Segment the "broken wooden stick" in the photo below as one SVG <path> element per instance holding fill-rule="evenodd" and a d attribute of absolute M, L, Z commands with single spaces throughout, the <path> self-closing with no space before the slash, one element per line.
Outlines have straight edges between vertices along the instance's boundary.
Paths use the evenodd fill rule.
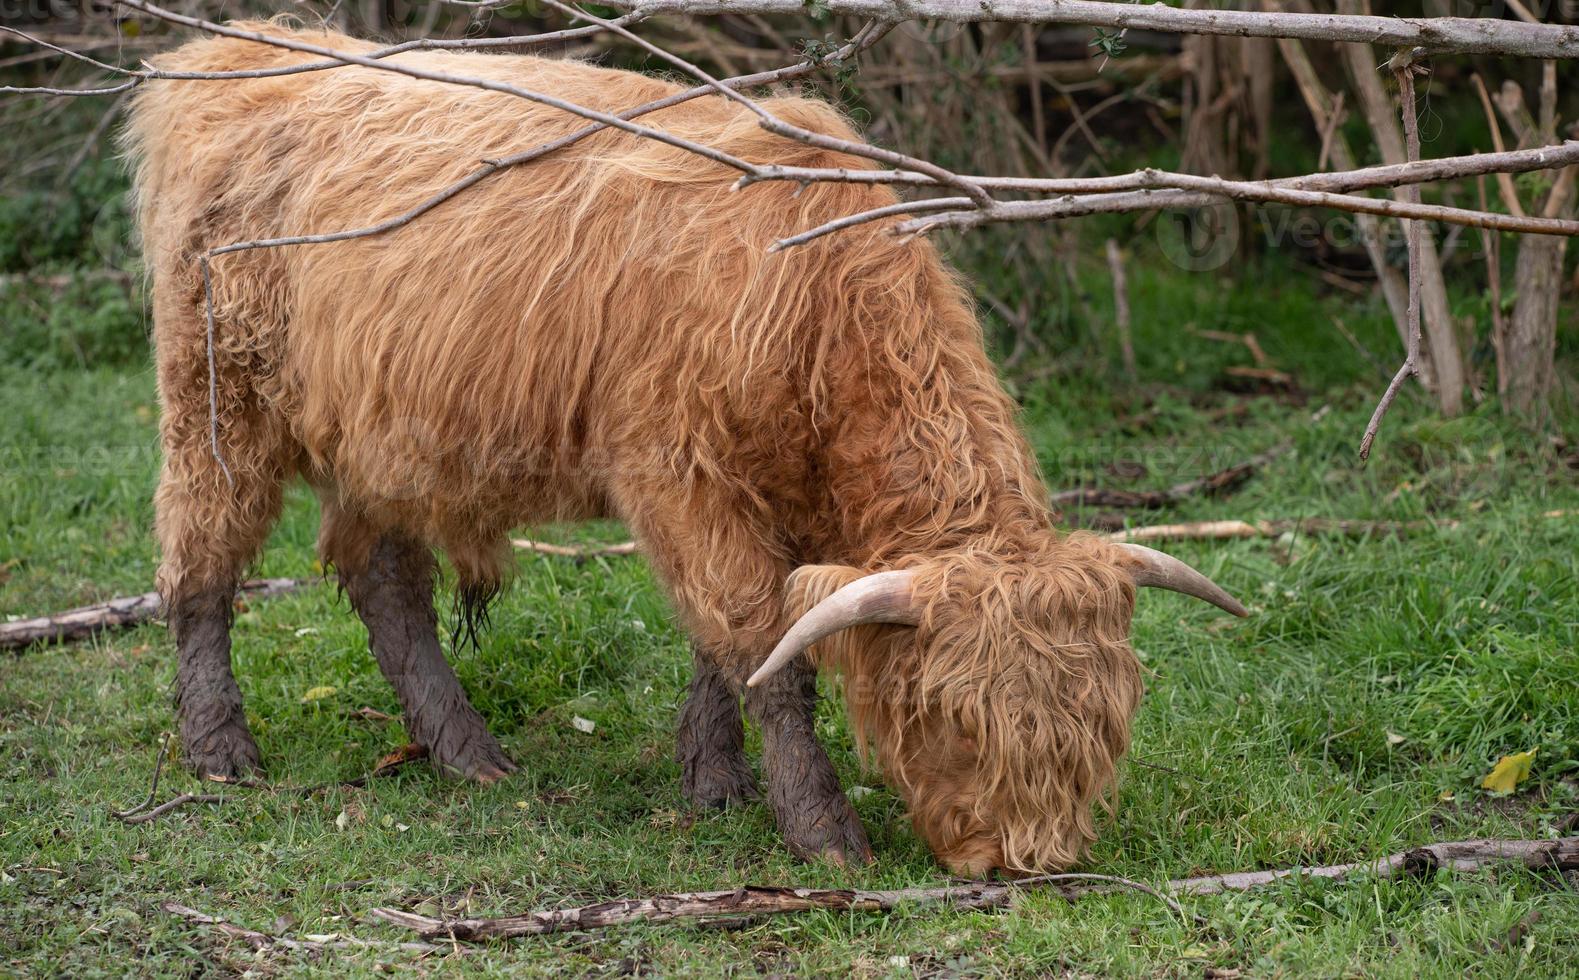
<path fill-rule="evenodd" d="M 1138 509 L 1158 509 L 1172 505 L 1197 495 L 1218 496 L 1238 488 L 1256 472 L 1291 449 L 1293 443 L 1283 443 L 1256 455 L 1245 461 L 1208 475 L 1185 481 L 1163 490 L 1145 491 L 1129 491 L 1098 488 L 1080 488 L 1052 493 L 1049 499 L 1053 506 L 1099 506 Z"/>
<path fill-rule="evenodd" d="M 1167 895 L 1206 895 L 1251 889 L 1287 879 L 1304 878 L 1341 879 L 1357 871 L 1368 871 L 1381 878 L 1430 874 L 1439 869 L 1466 871 L 1509 861 L 1534 870 L 1566 870 L 1579 868 L 1579 836 L 1550 840 L 1474 840 L 1428 844 L 1372 861 L 1326 866 L 1232 873 L 1174 880 L 1159 888 L 1104 875 L 1050 875 L 1032 879 L 878 891 L 760 886 L 745 886 L 732 890 L 670 894 L 641 899 L 618 899 L 575 908 L 539 911 L 497 918 L 439 919 L 390 908 L 373 909 L 374 917 L 417 932 L 425 939 L 478 940 L 601 928 L 637 923 L 689 922 L 823 910 L 834 911 L 887 911 L 903 905 L 940 904 L 956 908 L 987 909 L 1006 907 L 1027 890 L 1049 888 L 1070 899 L 1137 886 L 1179 908 Z"/>
<path fill-rule="evenodd" d="M 513 539 L 511 543 L 515 549 L 580 560 L 598 557 L 629 556 L 639 553 L 635 541 L 628 541 L 602 546 L 567 546 L 527 539 Z"/>
<path fill-rule="evenodd" d="M 157 591 L 139 595 L 121 597 L 47 616 L 0 624 L 0 649 L 18 649 L 37 643 L 57 643 L 82 639 L 105 630 L 126 628 L 156 619 L 161 614 L 161 600 Z M 244 582 L 238 591 L 238 596 L 249 598 L 266 598 L 286 594 L 300 587 L 302 583 L 292 579 L 263 579 Z"/>
<path fill-rule="evenodd" d="M 1402 536 L 1414 533 L 1458 529 L 1463 523 L 1455 519 L 1400 521 L 1357 520 L 1316 517 L 1312 518 L 1250 521 L 1232 519 L 1134 527 L 1112 531 L 1108 536 L 1112 540 L 1135 542 L 1157 540 L 1204 540 L 1274 538 L 1288 533 L 1347 537 Z M 1556 519 L 1579 512 L 1553 509 L 1539 515 L 1545 519 Z"/>
<path fill-rule="evenodd" d="M 245 928 L 172 901 L 160 902 L 159 908 L 166 913 L 209 928 L 229 938 L 241 940 L 257 950 L 281 949 L 316 954 L 329 950 L 370 949 L 394 949 L 423 953 L 439 951 L 441 947 L 422 942 L 387 943 L 334 934 L 298 940 L 269 934 Z"/>

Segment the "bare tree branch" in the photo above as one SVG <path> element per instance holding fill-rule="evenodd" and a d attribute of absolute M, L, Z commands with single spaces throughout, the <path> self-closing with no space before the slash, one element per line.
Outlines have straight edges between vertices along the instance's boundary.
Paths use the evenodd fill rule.
<path fill-rule="evenodd" d="M 1406 358 L 1384 392 L 1367 426 L 1359 448 L 1359 459 L 1367 460 L 1382 419 L 1406 380 L 1419 374 L 1421 333 L 1422 231 L 1419 220 L 1406 220 L 1405 225 L 1409 266 L 1408 336 Z M 1418 65 L 1410 58 L 1395 57 L 1391 66 L 1399 87 L 1401 111 L 1405 135 L 1407 159 L 1412 162 L 1419 158 L 1419 133 L 1415 102 L 1414 77 Z M 1418 185 L 1409 185 L 1405 192 L 1406 204 L 1415 207 L 1419 199 Z"/>
<path fill-rule="evenodd" d="M 1424 49 L 1429 52 L 1495 54 L 1548 58 L 1579 57 L 1579 28 L 1515 22 L 1488 17 L 1415 18 L 1177 8 L 1160 3 L 1134 4 L 1077 0 L 823 0 L 828 12 L 894 21 L 925 20 L 1083 25 L 1113 29 L 1245 37 L 1279 37 L 1324 41 L 1346 41 Z M 603 5 L 653 16 L 663 14 L 804 14 L 804 0 L 606 0 Z"/>

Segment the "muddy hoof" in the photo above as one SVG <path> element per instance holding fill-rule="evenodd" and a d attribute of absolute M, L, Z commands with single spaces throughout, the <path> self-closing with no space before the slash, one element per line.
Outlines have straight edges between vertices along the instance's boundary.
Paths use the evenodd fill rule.
<path fill-rule="evenodd" d="M 238 720 L 207 729 L 201 734 L 182 733 L 181 742 L 183 761 L 198 776 L 215 778 L 228 781 L 260 775 L 262 771 L 260 752 L 244 721 Z"/>
<path fill-rule="evenodd" d="M 687 801 L 697 808 L 720 809 L 760 799 L 760 794 L 755 776 L 743 755 L 716 758 L 706 763 L 684 764 L 682 776 L 682 793 Z"/>
<path fill-rule="evenodd" d="M 804 861 L 824 861 L 840 867 L 860 866 L 872 863 L 874 857 L 863 826 L 853 810 L 846 806 L 843 815 L 824 813 L 824 819 L 791 827 L 785 827 L 783 832 L 787 846 L 796 857 Z"/>
<path fill-rule="evenodd" d="M 491 735 L 487 733 L 441 752 L 430 746 L 429 753 L 434 766 L 444 775 L 454 778 L 462 778 L 486 785 L 499 781 L 518 769 Z"/>

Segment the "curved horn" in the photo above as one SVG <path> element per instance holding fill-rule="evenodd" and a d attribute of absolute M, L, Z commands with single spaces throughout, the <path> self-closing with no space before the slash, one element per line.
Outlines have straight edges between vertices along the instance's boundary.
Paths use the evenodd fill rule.
<path fill-rule="evenodd" d="M 1181 560 L 1162 552 L 1137 544 L 1119 542 L 1118 547 L 1141 563 L 1141 567 L 1132 573 L 1136 585 L 1168 589 L 1204 600 L 1236 616 L 1246 617 L 1250 614 L 1241 603 L 1206 576 Z"/>
<path fill-rule="evenodd" d="M 889 571 L 867 575 L 842 587 L 810 609 L 794 623 L 768 657 L 747 682 L 747 686 L 756 687 L 818 640 L 852 626 L 874 623 L 917 625 L 920 611 L 914 607 L 911 591 L 914 571 Z"/>

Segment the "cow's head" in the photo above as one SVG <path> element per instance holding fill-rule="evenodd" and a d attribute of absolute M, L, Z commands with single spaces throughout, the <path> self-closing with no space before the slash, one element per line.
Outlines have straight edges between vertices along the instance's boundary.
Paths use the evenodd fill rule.
<path fill-rule="evenodd" d="M 819 660 L 840 669 L 855 735 L 905 797 L 915 826 L 944 865 L 958 872 L 980 874 L 997 868 L 1036 873 L 1062 868 L 1079 860 L 1096 836 L 1093 805 L 1111 807 L 1116 765 L 1128 746 L 1130 725 L 1142 688 L 1138 663 L 1127 642 L 1137 586 L 1156 586 L 1194 595 L 1240 616 L 1245 608 L 1207 578 L 1178 560 L 1148 548 L 1077 535 L 1047 539 L 1027 549 L 968 548 L 912 561 L 873 574 L 845 566 L 804 566 L 792 575 L 789 600 L 797 621 L 750 681 L 754 685 L 817 641 Z"/>

